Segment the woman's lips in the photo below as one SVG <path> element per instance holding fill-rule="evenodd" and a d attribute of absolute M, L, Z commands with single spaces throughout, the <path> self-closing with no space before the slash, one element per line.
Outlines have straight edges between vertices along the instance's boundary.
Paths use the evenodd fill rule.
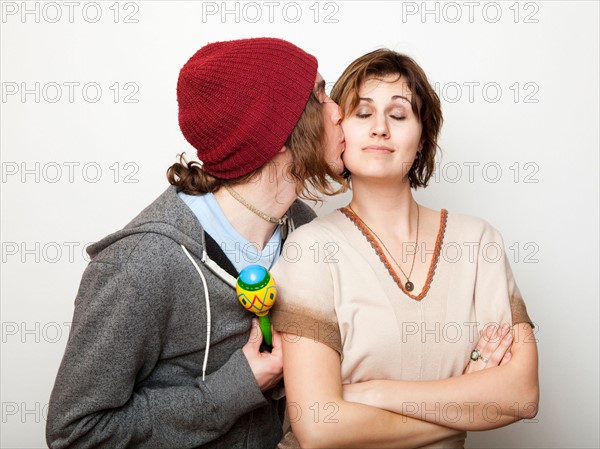
<path fill-rule="evenodd" d="M 363 149 L 364 151 L 377 152 L 384 152 L 391 153 L 394 151 L 391 147 L 375 145 L 371 145 L 364 148 Z"/>

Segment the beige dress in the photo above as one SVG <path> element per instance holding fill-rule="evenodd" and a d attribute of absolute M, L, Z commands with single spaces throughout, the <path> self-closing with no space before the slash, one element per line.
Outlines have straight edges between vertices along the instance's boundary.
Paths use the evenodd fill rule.
<path fill-rule="evenodd" d="M 482 330 L 488 323 L 509 323 L 530 322 L 522 298 L 514 280 L 500 234 L 484 220 L 463 215 L 440 212 L 440 224 L 435 248 L 423 248 L 434 252 L 427 281 L 422 291 L 406 292 L 403 280 L 398 278 L 377 241 L 349 209 L 343 208 L 303 226 L 288 237 L 281 256 L 272 272 L 278 287 L 278 299 L 271 313 L 273 326 L 276 330 L 317 340 L 338 351 L 341 356 L 341 375 L 344 384 L 376 379 L 391 379 L 413 381 L 442 379 L 462 374 Z M 465 434 L 437 443 L 433 447 L 459 448 L 464 446 Z M 281 447 L 291 447 L 296 443 L 293 435 L 287 434 Z"/>

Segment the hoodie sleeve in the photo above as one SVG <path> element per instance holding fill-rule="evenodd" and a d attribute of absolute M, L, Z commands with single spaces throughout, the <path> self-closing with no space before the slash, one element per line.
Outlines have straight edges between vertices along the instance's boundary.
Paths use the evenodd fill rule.
<path fill-rule="evenodd" d="M 235 351 L 219 369 L 207 375 L 206 379 L 189 377 L 187 382 L 143 382 L 165 361 L 161 358 L 165 320 L 154 297 L 158 293 L 148 285 L 166 284 L 163 289 L 168 289 L 168 284 L 154 279 L 161 274 L 137 264 L 92 262 L 84 273 L 76 301 L 72 329 L 50 399 L 46 433 L 49 448 L 130 447 L 183 448 L 200 446 L 225 434 L 242 415 L 267 403 L 241 350 Z M 181 366 L 182 373 L 188 367 Z"/>

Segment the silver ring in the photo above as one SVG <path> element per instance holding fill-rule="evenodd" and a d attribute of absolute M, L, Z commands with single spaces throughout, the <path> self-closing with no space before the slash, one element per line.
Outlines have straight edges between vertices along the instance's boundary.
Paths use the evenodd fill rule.
<path fill-rule="evenodd" d="M 489 359 L 484 356 L 480 354 L 479 357 L 479 359 L 483 361 L 486 365 L 488 363 Z"/>

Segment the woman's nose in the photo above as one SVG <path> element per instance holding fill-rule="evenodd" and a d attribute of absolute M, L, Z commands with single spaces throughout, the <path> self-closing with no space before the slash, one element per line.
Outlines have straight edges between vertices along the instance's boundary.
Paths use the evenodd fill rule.
<path fill-rule="evenodd" d="M 371 133 L 370 131 L 371 136 L 376 136 L 389 137 L 389 131 L 385 117 L 380 117 L 374 116 L 374 120 L 371 129 Z"/>

